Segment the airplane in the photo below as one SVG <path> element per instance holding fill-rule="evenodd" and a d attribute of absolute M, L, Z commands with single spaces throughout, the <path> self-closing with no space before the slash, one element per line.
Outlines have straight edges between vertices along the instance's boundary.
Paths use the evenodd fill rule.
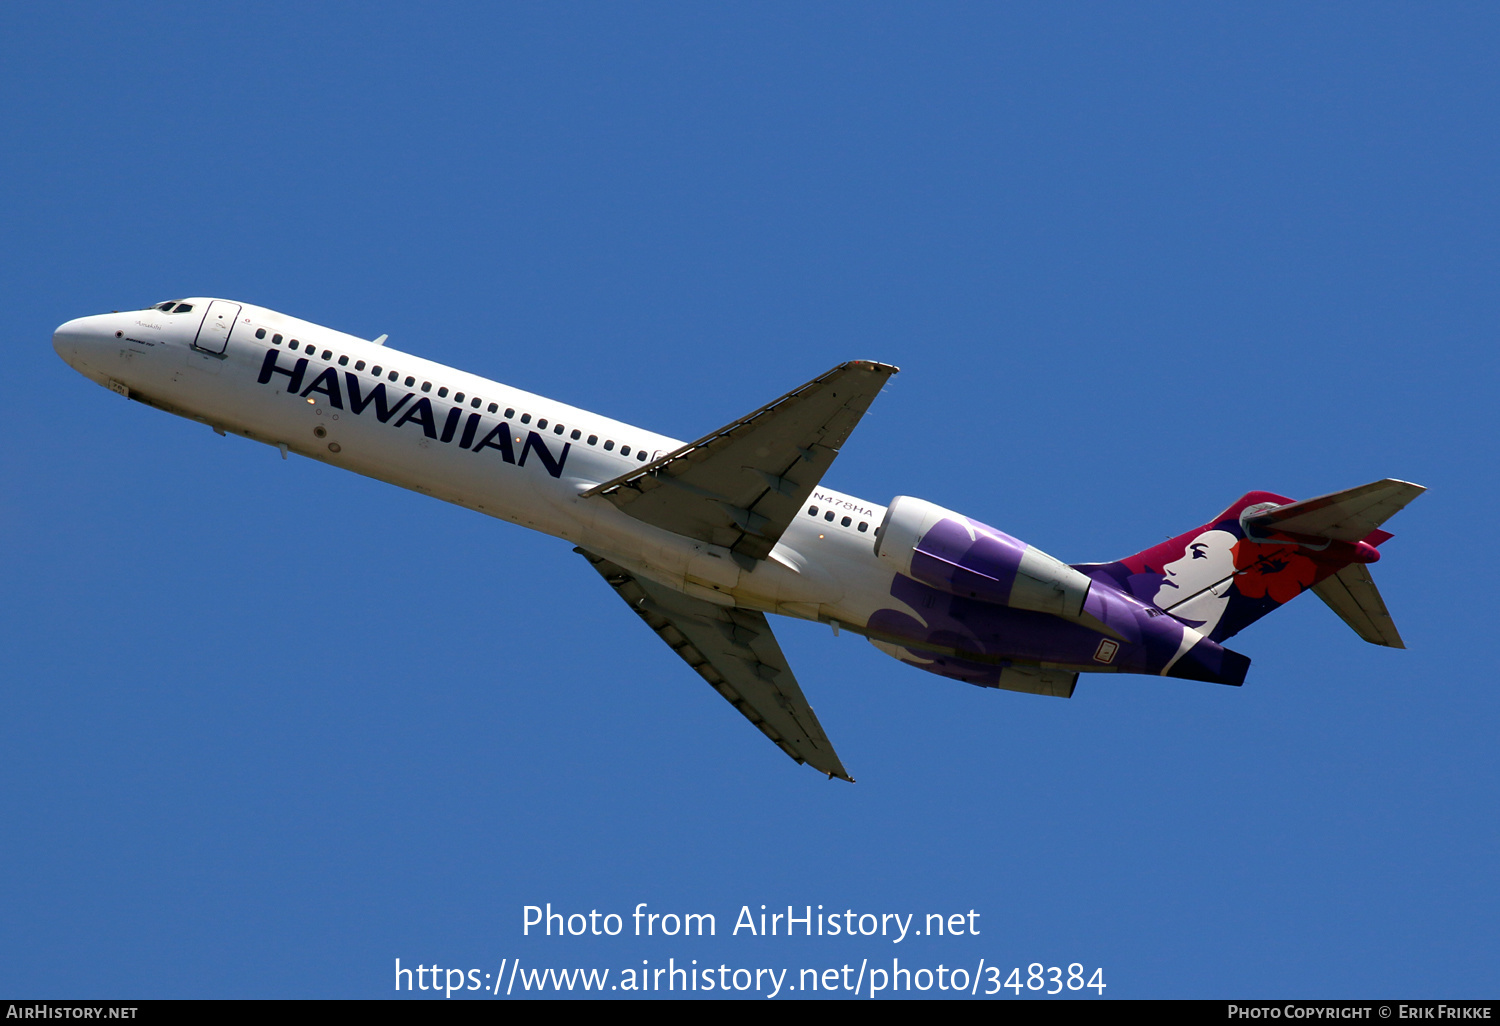
<path fill-rule="evenodd" d="M 670 649 L 793 760 L 852 783 L 774 637 L 767 613 L 821 622 L 865 637 L 881 651 L 911 666 L 976 686 L 1071 698 L 1080 672 L 1146 674 L 1239 686 L 1251 660 L 1221 644 L 1267 613 L 1311 589 L 1368 643 L 1405 648 L 1368 569 L 1389 535 L 1380 525 L 1426 489 L 1392 478 L 1301 501 L 1265 491 L 1250 491 L 1206 523 L 1118 561 L 1071 565 L 981 522 L 917 497 L 897 496 L 885 506 L 825 487 L 821 480 L 868 408 L 898 368 L 871 360 L 848 361 L 694 441 L 684 442 L 394 349 L 249 303 L 197 297 L 67 321 L 53 334 L 54 349 L 75 370 L 125 398 L 299 455 L 347 469 L 566 540 Z"/>

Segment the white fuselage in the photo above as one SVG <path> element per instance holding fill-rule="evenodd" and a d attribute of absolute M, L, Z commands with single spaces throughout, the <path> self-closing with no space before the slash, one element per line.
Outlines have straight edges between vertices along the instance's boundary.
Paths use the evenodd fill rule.
<path fill-rule="evenodd" d="M 886 508 L 820 486 L 770 555 L 746 570 L 722 547 L 684 537 L 635 520 L 603 497 L 582 498 L 580 494 L 681 446 L 680 441 L 353 336 L 252 305 L 196 297 L 176 304 L 193 308 L 179 313 L 155 308 L 75 319 L 59 327 L 53 343 L 67 363 L 97 382 L 145 403 L 282 449 L 422 493 L 567 540 L 663 585 L 713 602 L 861 628 L 879 606 L 891 607 L 891 572 L 874 555 L 875 532 Z M 229 328 L 216 341 L 202 335 L 215 315 Z M 375 387 L 384 385 L 384 408 L 370 399 Z"/>

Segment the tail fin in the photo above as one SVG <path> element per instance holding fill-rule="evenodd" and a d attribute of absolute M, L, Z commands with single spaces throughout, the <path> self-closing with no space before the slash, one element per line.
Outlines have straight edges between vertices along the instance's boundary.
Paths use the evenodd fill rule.
<path fill-rule="evenodd" d="M 1116 586 L 1194 626 L 1215 642 L 1221 642 L 1311 588 L 1365 640 L 1394 647 L 1404 647 L 1365 565 L 1380 559 L 1377 547 L 1392 536 L 1378 526 L 1425 490 L 1422 486 L 1389 479 L 1299 502 L 1268 492 L 1249 492 L 1211 522 L 1115 563 L 1079 566 L 1089 576 L 1107 578 Z"/>

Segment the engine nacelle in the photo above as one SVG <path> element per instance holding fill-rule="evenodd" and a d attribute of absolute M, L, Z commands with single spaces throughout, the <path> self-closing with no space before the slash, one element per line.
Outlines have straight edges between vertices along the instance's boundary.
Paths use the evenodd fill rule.
<path fill-rule="evenodd" d="M 993 528 L 917 497 L 899 496 L 892 500 L 878 534 L 875 553 L 898 572 L 949 594 L 1049 614 L 1115 634 L 1083 611 L 1091 580 L 1087 576 L 1034 547 Z"/>

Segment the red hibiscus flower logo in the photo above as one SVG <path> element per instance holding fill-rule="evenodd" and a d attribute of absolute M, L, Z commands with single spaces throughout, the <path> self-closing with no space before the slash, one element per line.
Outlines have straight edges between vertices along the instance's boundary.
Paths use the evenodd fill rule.
<path fill-rule="evenodd" d="M 1254 542 L 1243 538 L 1233 546 L 1232 553 L 1237 574 L 1234 582 L 1240 593 L 1249 598 L 1260 598 L 1268 595 L 1279 604 L 1288 602 L 1314 583 L 1318 569 L 1311 559 L 1299 552 L 1296 545 Z"/>

